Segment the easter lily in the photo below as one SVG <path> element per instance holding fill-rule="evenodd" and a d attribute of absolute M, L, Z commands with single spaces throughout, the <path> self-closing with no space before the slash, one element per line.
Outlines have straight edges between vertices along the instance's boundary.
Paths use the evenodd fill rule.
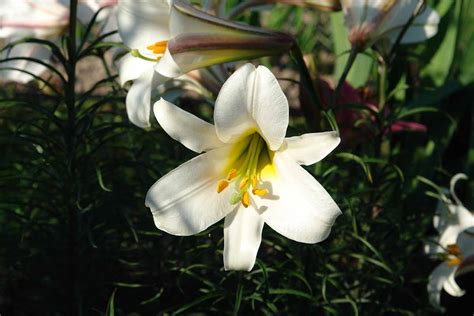
<path fill-rule="evenodd" d="M 246 64 L 235 72 L 224 84 L 215 105 L 213 126 L 162 99 L 155 104 L 154 111 L 158 122 L 169 135 L 191 150 L 202 154 L 175 169 L 156 182 L 147 193 L 146 205 L 151 209 L 156 227 L 171 234 L 185 236 L 198 233 L 224 218 L 224 266 L 226 270 L 252 270 L 261 241 L 262 230 L 265 223 L 279 233 L 295 241 L 306 243 L 320 242 L 328 236 L 335 220 L 341 213 L 340 209 L 322 186 L 299 165 L 311 165 L 321 160 L 339 144 L 340 140 L 335 132 L 325 132 L 285 138 L 289 117 L 289 108 L 287 100 L 276 79 L 268 69 L 262 66 L 256 68 L 250 64 Z"/>
<path fill-rule="evenodd" d="M 61 36 L 66 31 L 69 21 L 69 6 L 68 1 L 52 0 L 2 0 L 0 3 L 0 38 L 4 40 L 6 44 L 13 43 L 25 37 L 32 37 L 41 39 L 54 40 Z M 34 78 L 30 74 L 36 76 L 40 75 L 46 68 L 41 64 L 31 61 L 18 59 L 6 61 L 0 64 L 0 76 L 5 79 L 22 83 L 26 83 Z M 33 43 L 20 43 L 9 49 L 4 50 L 0 56 L 0 60 L 10 58 L 24 57 L 36 59 L 43 62 L 48 62 L 51 56 L 51 51 L 44 46 Z M 88 23 L 96 12 L 102 7 L 114 5 L 116 0 L 84 0 L 78 2 L 78 19 L 83 23 Z"/>
<path fill-rule="evenodd" d="M 353 46 L 360 51 L 375 44 L 380 49 L 387 52 L 393 44 L 397 41 L 402 32 L 405 31 L 400 41 L 401 44 L 408 44 L 420 42 L 434 36 L 437 32 L 439 21 L 439 16 L 431 7 L 423 5 L 424 0 L 341 0 L 342 7 L 345 17 L 346 24 L 349 30 L 349 39 Z M 404 30 L 405 25 L 411 21 L 409 28 Z"/>
<path fill-rule="evenodd" d="M 131 122 L 140 127 L 150 127 L 151 104 L 152 92 L 158 86 L 170 78 L 177 78 L 192 70 L 231 61 L 250 59 L 263 56 L 277 54 L 288 50 L 294 43 L 292 37 L 282 33 L 274 32 L 227 21 L 208 14 L 180 1 L 148 0 L 120 0 L 118 14 L 119 32 L 124 43 L 132 49 L 131 53 L 122 58 L 119 67 L 120 80 L 122 84 L 133 80 L 133 84 L 128 93 L 126 101 L 128 115 Z"/>
<path fill-rule="evenodd" d="M 430 295 L 430 300 L 433 305 L 440 308 L 440 294 L 443 287 L 451 296 L 461 296 L 465 293 L 459 287 L 454 279 L 455 274 L 464 258 L 474 254 L 474 214 L 465 208 L 455 192 L 455 186 L 458 181 L 462 179 L 467 179 L 467 176 L 463 174 L 457 174 L 451 179 L 450 188 L 452 199 L 448 198 L 445 194 L 441 196 L 441 202 L 438 206 L 437 213 L 433 218 L 434 227 L 439 231 L 439 237 L 437 241 L 428 243 L 425 247 L 425 251 L 429 254 L 443 257 L 446 260 L 432 272 L 428 286 L 428 291 Z"/>
<path fill-rule="evenodd" d="M 465 291 L 460 288 L 455 279 L 457 270 L 463 264 L 464 258 L 470 257 L 471 259 L 474 254 L 474 233 L 467 231 L 460 232 L 454 242 L 446 246 L 443 253 L 438 253 L 444 257 L 444 262 L 439 265 L 430 275 L 427 289 L 429 294 L 429 298 L 432 305 L 440 309 L 442 309 L 440 302 L 441 293 L 442 289 L 452 296 L 459 297 L 464 295 Z"/>

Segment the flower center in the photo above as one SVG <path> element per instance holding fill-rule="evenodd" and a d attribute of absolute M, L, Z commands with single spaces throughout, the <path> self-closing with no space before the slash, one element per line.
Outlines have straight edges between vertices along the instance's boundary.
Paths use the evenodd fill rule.
<path fill-rule="evenodd" d="M 267 172 L 276 173 L 272 163 L 273 159 L 273 152 L 269 150 L 265 141 L 258 133 L 255 133 L 236 143 L 233 149 L 231 150 L 230 161 L 225 171 L 227 176 L 218 182 L 216 189 L 218 194 L 225 190 L 231 185 L 235 191 L 231 196 L 230 203 L 234 205 L 240 202 L 246 209 L 250 203 L 250 192 L 254 195 L 263 197 L 268 194 L 269 190 L 263 187 L 262 175 Z"/>
<path fill-rule="evenodd" d="M 463 259 L 463 255 L 462 257 L 460 247 L 455 244 L 450 244 L 452 245 L 448 245 L 446 250 L 447 256 L 447 264 L 450 266 L 456 266 L 460 264 Z"/>

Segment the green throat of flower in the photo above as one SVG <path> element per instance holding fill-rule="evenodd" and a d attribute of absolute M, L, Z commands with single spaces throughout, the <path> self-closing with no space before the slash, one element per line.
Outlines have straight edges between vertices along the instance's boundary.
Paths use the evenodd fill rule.
<path fill-rule="evenodd" d="M 262 197 L 269 194 L 269 189 L 262 187 L 263 183 L 262 177 L 266 178 L 276 174 L 276 169 L 273 164 L 273 157 L 274 153 L 268 148 L 264 139 L 257 133 L 253 133 L 235 144 L 231 151 L 228 164 L 224 171 L 226 177 L 218 182 L 216 189 L 217 193 L 221 193 L 229 187 L 233 188 L 235 191 L 230 198 L 230 203 L 234 205 L 240 202 L 244 207 L 248 207 L 250 203 L 250 193 L 254 195 Z"/>

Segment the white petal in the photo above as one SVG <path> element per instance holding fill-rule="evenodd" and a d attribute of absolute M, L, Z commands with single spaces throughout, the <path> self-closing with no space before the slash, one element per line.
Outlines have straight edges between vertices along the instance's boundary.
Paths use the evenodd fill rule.
<path fill-rule="evenodd" d="M 461 233 L 459 235 L 456 241 L 456 245 L 457 244 L 461 250 L 461 252 L 463 257 L 470 257 L 468 256 L 474 255 L 474 234 L 470 233 L 467 229 Z"/>
<path fill-rule="evenodd" d="M 26 83 L 34 79 L 29 73 L 38 76 L 42 74 L 47 68 L 41 64 L 32 61 L 24 60 L 15 60 L 11 61 L 0 63 L 0 76 L 4 79 L 22 83 Z M 47 48 L 41 45 L 29 43 L 22 43 L 16 45 L 10 50 L 3 53 L 0 57 L 1 59 L 19 57 L 25 57 L 37 59 L 48 64 L 51 56 L 51 51 Z M 12 69 L 1 69 L 3 68 L 14 68 L 28 72 L 27 73 Z"/>
<path fill-rule="evenodd" d="M 455 280 L 455 271 L 453 271 L 449 276 L 447 280 L 444 282 L 443 287 L 446 292 L 452 296 L 459 297 L 464 295 L 465 293 L 465 291 L 461 289 Z"/>
<path fill-rule="evenodd" d="M 280 150 L 280 151 L 284 151 L 296 161 L 299 165 L 311 165 L 323 159 L 324 158 L 337 147 L 341 140 L 336 132 L 324 132 L 320 133 L 305 134 L 301 136 L 286 138 L 284 144 Z"/>
<path fill-rule="evenodd" d="M 186 71 L 188 69 L 182 69 L 175 61 L 168 49 L 166 49 L 165 53 L 163 56 L 155 66 L 155 71 L 164 76 L 171 78 L 176 78 L 183 75 Z"/>
<path fill-rule="evenodd" d="M 131 54 L 127 54 L 119 60 L 118 67 L 119 76 L 120 82 L 122 86 L 127 82 L 131 80 L 134 80 L 138 78 L 144 73 L 152 70 L 155 63 L 135 57 L 134 58 Z"/>
<path fill-rule="evenodd" d="M 289 116 L 289 109 L 288 102 L 275 77 L 266 67 L 260 66 L 256 69 L 252 64 L 246 64 L 237 70 L 224 84 L 216 101 L 214 116 L 217 133 L 220 139 L 225 142 L 233 142 L 242 137 L 242 135 L 257 131 L 265 139 L 271 150 L 276 150 L 282 145 L 288 124 Z"/>
<path fill-rule="evenodd" d="M 416 43 L 428 39 L 432 37 L 437 33 L 438 29 L 438 25 L 440 21 L 440 18 L 436 11 L 427 5 L 424 10 L 420 15 L 416 17 L 412 25 L 408 29 L 400 42 L 404 44 Z"/>
<path fill-rule="evenodd" d="M 253 207 L 246 208 L 242 207 L 238 207 L 234 211 L 225 217 L 224 230 L 224 266 L 225 270 L 235 270 L 250 271 L 254 266 L 261 241 L 264 222 L 262 218 L 258 214 Z"/>
<path fill-rule="evenodd" d="M 136 48 L 145 47 L 159 41 L 168 40 L 170 36 L 169 31 L 169 11 L 170 9 L 168 1 L 156 0 L 119 0 L 117 20 L 118 18 L 119 33 L 125 44 L 132 48 Z"/>
<path fill-rule="evenodd" d="M 440 301 L 441 291 L 444 285 L 449 278 L 454 272 L 456 268 L 455 266 L 450 266 L 445 262 L 437 267 L 431 274 L 428 281 L 427 290 L 429 295 L 429 299 L 432 305 L 440 309 L 441 309 Z"/>
<path fill-rule="evenodd" d="M 227 215 L 233 209 L 229 201 L 232 190 L 226 189 L 218 195 L 216 188 L 218 181 L 225 176 L 222 172 L 228 155 L 229 148 L 220 148 L 198 156 L 170 172 L 155 183 L 148 192 L 146 198 L 146 205 L 151 209 L 155 223 L 158 228 L 171 234 L 182 236 L 195 234 L 201 232 Z"/>
<path fill-rule="evenodd" d="M 265 182 L 263 186 L 269 189 L 271 195 L 260 198 L 256 198 L 256 202 L 259 207 L 258 211 L 264 219 L 266 223 L 276 231 L 286 237 L 299 242 L 308 243 L 317 243 L 327 238 L 336 219 L 341 213 L 339 208 L 325 189 L 306 171 L 301 167 L 288 155 L 284 152 L 277 152 L 274 156 L 274 161 L 277 171 L 276 177 Z"/>
<path fill-rule="evenodd" d="M 163 129 L 174 139 L 178 141 L 188 148 L 199 153 L 220 147 L 224 145 L 219 139 L 216 134 L 214 126 L 195 116 L 183 110 L 171 103 L 161 98 L 154 106 L 154 111 L 156 119 Z"/>
<path fill-rule="evenodd" d="M 135 125 L 142 128 L 146 128 L 151 126 L 150 122 L 150 118 L 152 102 L 152 90 L 157 87 L 168 79 L 157 74 L 152 68 L 146 71 L 139 77 L 135 80 L 130 88 L 126 97 L 126 103 L 127 113 L 130 121 Z"/>

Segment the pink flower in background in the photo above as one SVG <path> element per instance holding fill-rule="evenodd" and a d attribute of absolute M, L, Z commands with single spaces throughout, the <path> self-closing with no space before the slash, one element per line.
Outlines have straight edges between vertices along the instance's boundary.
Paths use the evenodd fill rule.
<path fill-rule="evenodd" d="M 372 96 L 365 90 L 358 90 L 351 86 L 348 82 L 344 82 L 336 101 L 336 106 L 341 108 L 335 110 L 336 116 L 336 120 L 339 125 L 343 143 L 361 137 L 369 132 L 368 125 L 376 123 L 376 118 L 367 112 L 377 112 L 379 108 L 378 104 L 372 101 Z M 389 130 L 391 133 L 410 132 L 426 132 L 428 128 L 424 125 L 416 122 L 399 120 L 395 122 L 391 125 Z M 327 107 L 332 94 L 334 90 L 328 82 L 322 79 L 319 82 L 319 88 L 321 97 L 323 104 Z M 344 106 L 352 105 L 350 104 L 365 107 L 366 111 L 360 109 L 356 109 L 348 107 L 344 108 Z M 390 110 L 386 106 L 384 112 L 385 118 L 390 114 Z"/>
<path fill-rule="evenodd" d="M 0 39 L 3 39 L 5 45 L 12 43 L 27 37 L 50 40 L 55 40 L 65 32 L 69 23 L 69 1 L 51 0 L 1 0 L 0 5 Z M 0 63 L 0 78 L 22 83 L 26 83 L 33 79 L 32 75 L 38 76 L 47 68 L 36 62 L 18 59 Z M 32 58 L 44 62 L 49 62 L 52 52 L 44 46 L 33 43 L 20 43 L 10 49 L 6 49 L 0 56 L 0 60 L 19 57 Z M 115 5 L 118 0 L 79 0 L 77 16 L 80 22 L 86 24 L 90 22 L 96 12 L 101 8 Z M 110 10 L 105 10 L 103 14 L 99 14 L 98 19 L 103 21 L 108 20 L 104 29 L 108 31 L 116 27 L 114 19 L 107 19 L 111 14 Z"/>

